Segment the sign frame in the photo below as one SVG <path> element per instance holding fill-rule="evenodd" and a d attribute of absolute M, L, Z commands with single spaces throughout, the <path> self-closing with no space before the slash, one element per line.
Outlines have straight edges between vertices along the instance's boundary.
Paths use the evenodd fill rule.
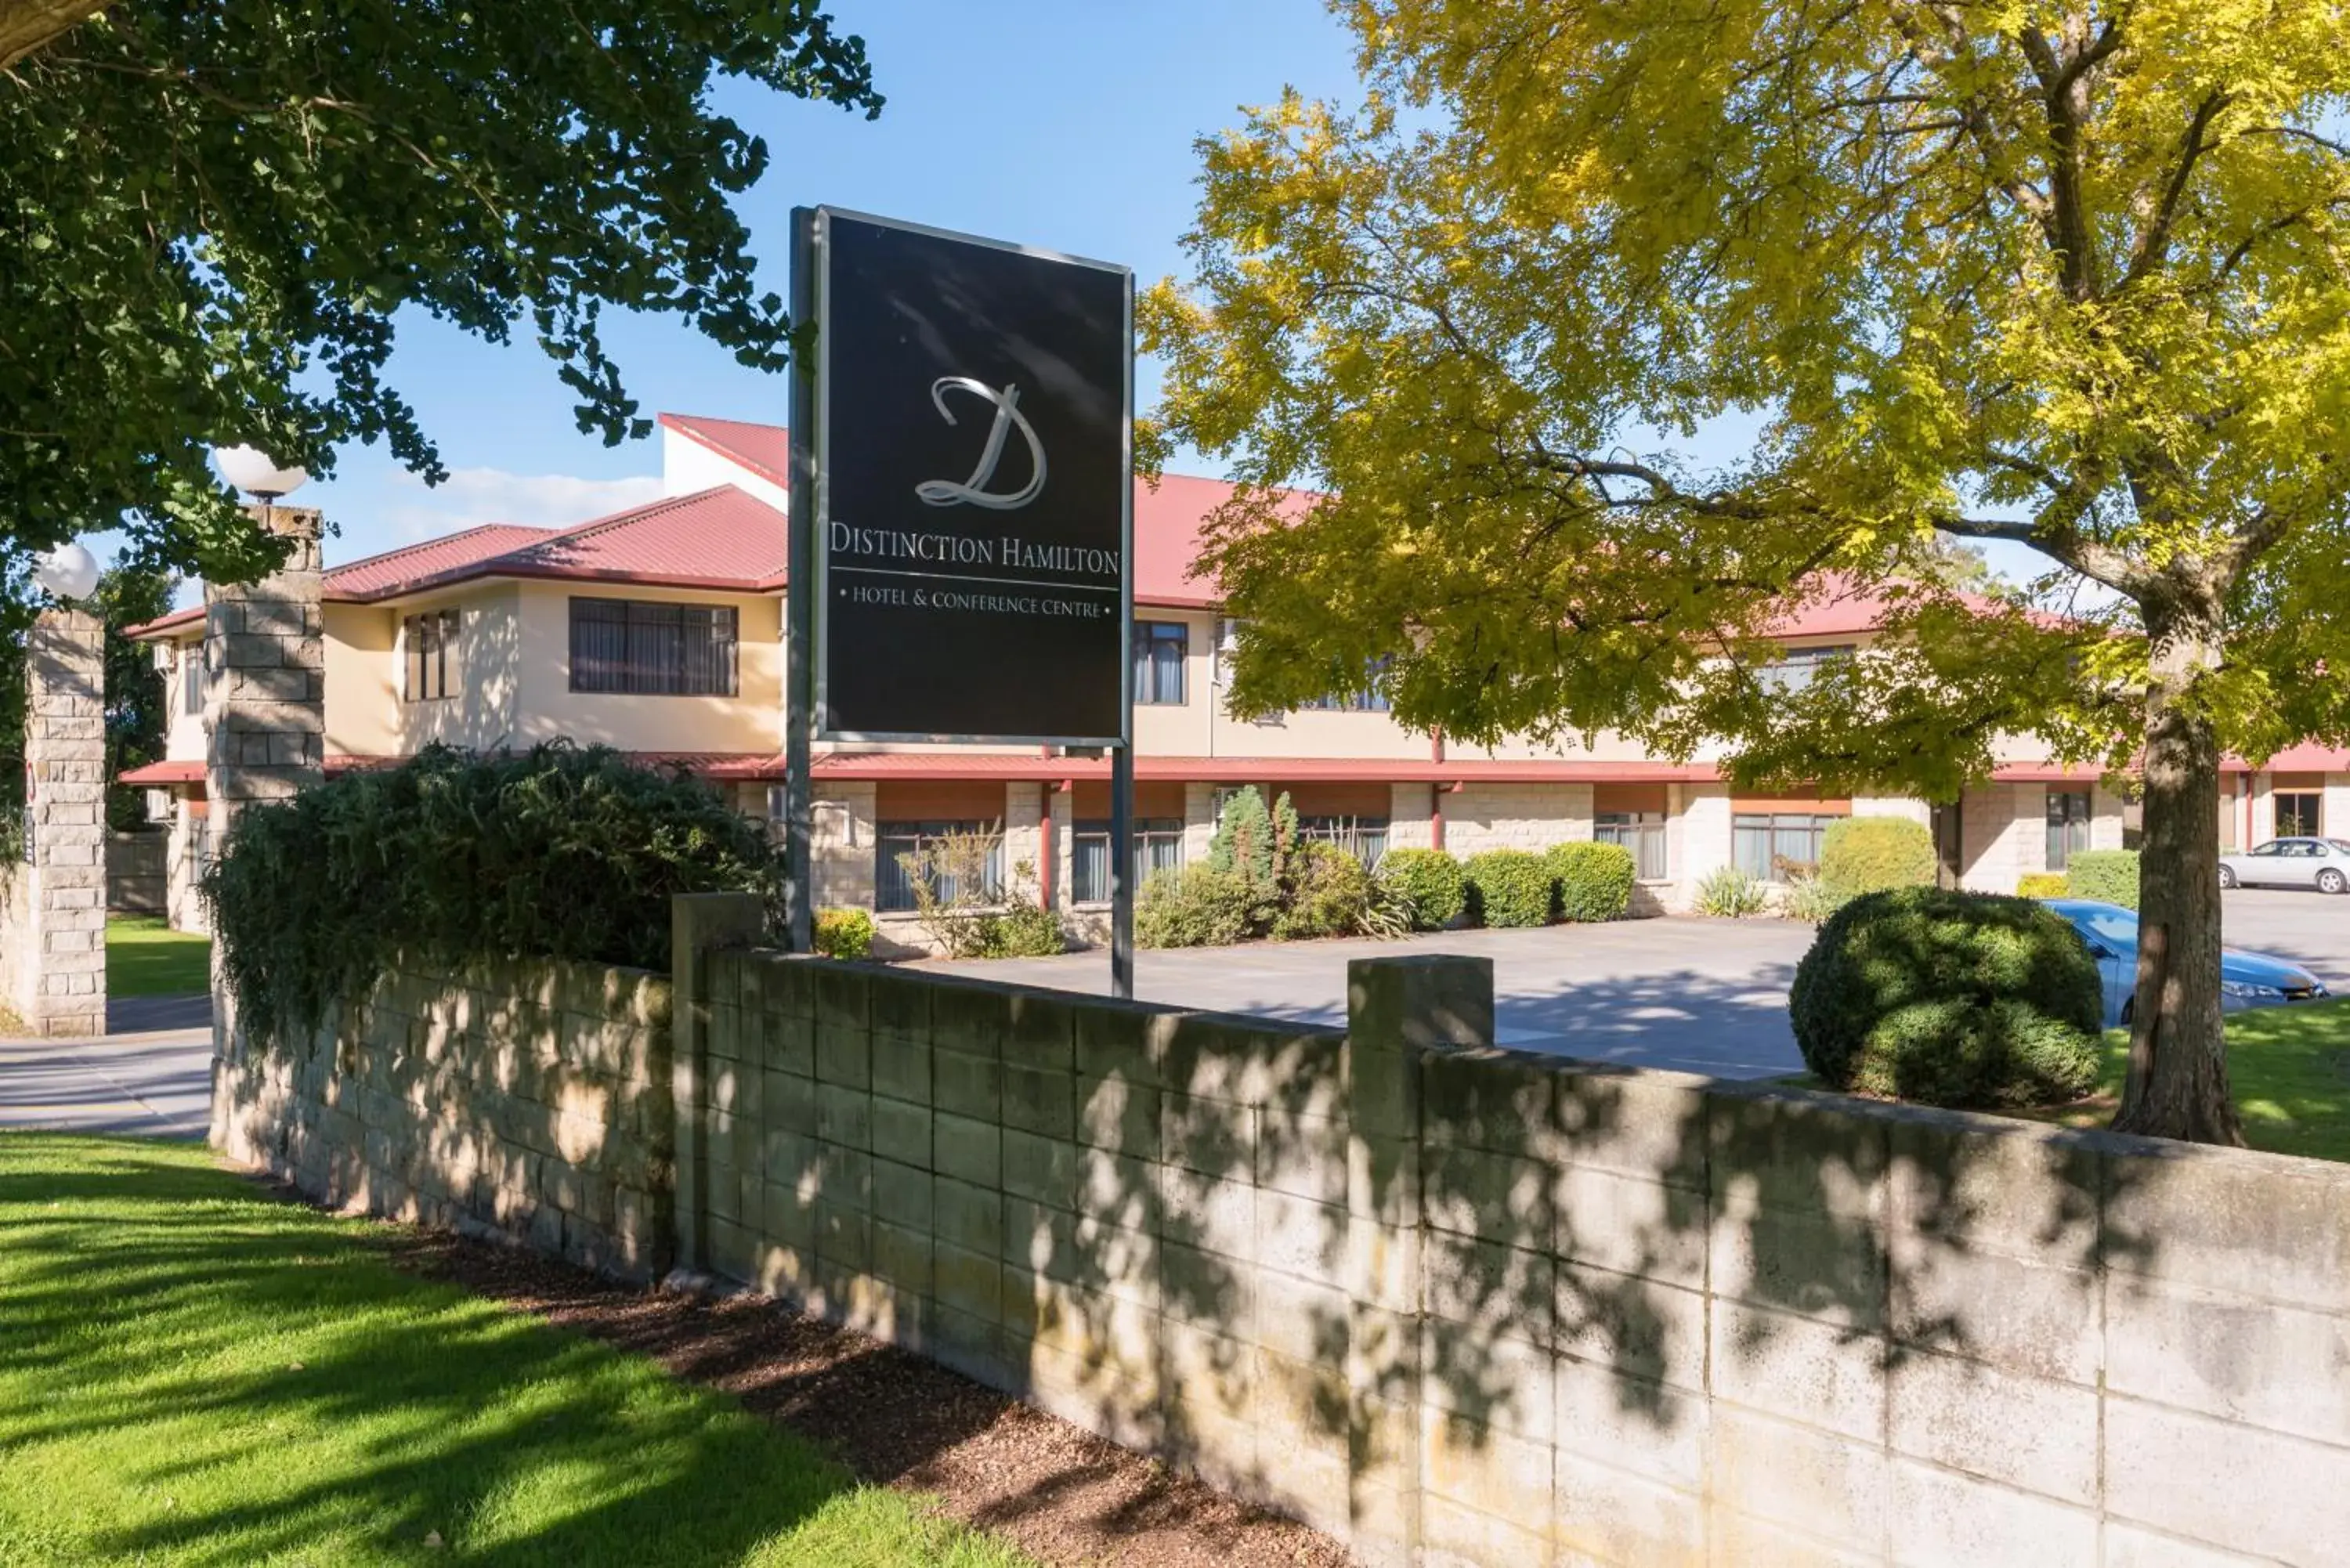
<path fill-rule="evenodd" d="M 814 440 L 804 448 L 795 431 L 793 445 L 810 453 L 812 505 L 806 519 L 793 519 L 795 533 L 804 528 L 813 614 L 809 656 L 814 739 L 824 742 L 1059 746 L 1101 750 L 1131 748 L 1133 729 L 1134 537 L 1133 481 L 1135 392 L 1134 275 L 1130 266 L 822 203 L 808 211 L 807 256 L 811 314 L 816 336 L 810 398 Z M 852 730 L 833 725 L 827 688 L 830 631 L 827 526 L 831 520 L 832 265 L 831 221 L 836 218 L 918 235 L 1108 273 L 1123 281 L 1122 327 L 1126 348 L 1120 410 L 1119 582 L 1118 593 L 1119 732 L 1110 735 L 1022 734 Z"/>

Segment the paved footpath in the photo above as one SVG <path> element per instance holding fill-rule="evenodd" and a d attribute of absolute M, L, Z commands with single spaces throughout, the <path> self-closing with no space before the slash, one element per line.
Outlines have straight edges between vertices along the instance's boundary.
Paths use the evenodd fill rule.
<path fill-rule="evenodd" d="M 0 1040 L 0 1129 L 47 1129 L 197 1140 L 206 1134 L 212 1037 L 208 1026 L 109 1035 L 102 1039 Z"/>

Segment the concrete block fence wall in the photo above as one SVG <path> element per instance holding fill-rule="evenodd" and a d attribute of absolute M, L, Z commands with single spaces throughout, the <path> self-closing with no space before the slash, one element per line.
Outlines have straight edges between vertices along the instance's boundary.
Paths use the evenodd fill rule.
<path fill-rule="evenodd" d="M 2054 1564 L 2119 1568 L 2340 1564 L 2350 1539 L 2350 1169 L 1492 1050 L 1491 969 L 1455 956 L 1358 961 L 1344 1033 L 758 951 L 756 901 L 714 895 L 679 900 L 674 981 L 560 965 L 389 978 L 307 1054 L 223 1063 L 214 1137 L 326 1196 L 411 1218 L 463 1222 L 640 1277 L 677 1265 L 790 1298 L 1334 1532 L 1367 1564 Z"/>
<path fill-rule="evenodd" d="M 307 1039 L 257 1045 L 240 1023 L 216 1032 L 210 1142 L 226 1156 L 275 1172 L 316 1201 L 407 1221 L 499 1237 L 624 1277 L 652 1280 L 667 1270 L 673 1252 L 671 1164 L 674 1144 L 668 979 L 650 972 L 550 961 L 448 966 L 411 960 L 386 974 Z"/>

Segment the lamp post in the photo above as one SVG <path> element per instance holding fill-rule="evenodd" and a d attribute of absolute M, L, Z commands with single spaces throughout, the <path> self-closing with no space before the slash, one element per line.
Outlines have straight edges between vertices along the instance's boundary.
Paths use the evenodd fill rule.
<path fill-rule="evenodd" d="M 231 485 L 267 505 L 299 488 L 309 477 L 307 471 L 297 466 L 280 466 L 270 455 L 249 444 L 213 449 L 214 463 Z"/>
<path fill-rule="evenodd" d="M 79 543 L 68 543 L 36 556 L 33 574 L 36 585 L 60 600 L 80 600 L 89 597 L 97 588 L 101 571 L 94 556 Z"/>

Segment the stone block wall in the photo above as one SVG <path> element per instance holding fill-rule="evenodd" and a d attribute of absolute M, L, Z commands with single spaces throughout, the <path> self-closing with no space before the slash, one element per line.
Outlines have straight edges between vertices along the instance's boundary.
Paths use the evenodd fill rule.
<path fill-rule="evenodd" d="M 216 1139 L 330 1198 L 399 1215 L 494 1228 L 537 1247 L 642 1275 L 673 1251 L 681 1265 L 790 1298 L 1340 1534 L 1367 1565 L 2080 1564 L 2082 1568 L 2339 1563 L 2350 1519 L 2350 1168 L 1493 1050 L 1491 965 L 1449 955 L 1356 961 L 1344 1033 L 753 950 L 757 903 L 724 895 L 679 900 L 675 1000 L 658 979 L 552 966 L 390 978 L 305 1054 L 224 1064 Z"/>
<path fill-rule="evenodd" d="M 1540 852 L 1564 842 L 1588 839 L 1593 836 L 1593 787 L 1588 784 L 1503 784 L 1470 783 L 1445 796 L 1446 848 L 1461 858 L 1491 849 L 1507 848 Z"/>
<path fill-rule="evenodd" d="M 550 961 L 449 967 L 418 961 L 397 968 L 307 1038 L 275 1044 L 255 1043 L 240 1022 L 215 1062 L 211 1141 L 225 1156 L 276 1172 L 314 1200 L 389 1218 L 503 1237 L 584 1265 L 645 1280 L 671 1266 L 673 1137 L 669 981 L 643 971 Z"/>

